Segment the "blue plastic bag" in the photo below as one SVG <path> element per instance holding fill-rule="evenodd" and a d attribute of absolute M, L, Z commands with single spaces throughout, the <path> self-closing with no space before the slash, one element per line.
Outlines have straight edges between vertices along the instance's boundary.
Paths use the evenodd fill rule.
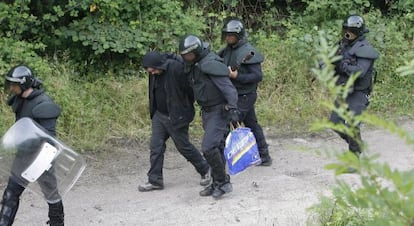
<path fill-rule="evenodd" d="M 224 151 L 224 155 L 228 165 L 229 170 L 229 174 L 233 175 L 239 173 L 247 168 L 251 166 L 257 165 L 261 163 L 261 159 L 259 154 L 257 145 L 256 140 L 250 128 L 246 127 L 238 127 L 229 133 L 227 137 Z"/>

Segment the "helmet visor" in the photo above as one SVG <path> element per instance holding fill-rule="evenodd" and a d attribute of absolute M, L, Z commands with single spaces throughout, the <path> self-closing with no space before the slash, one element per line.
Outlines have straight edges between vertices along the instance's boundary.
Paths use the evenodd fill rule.
<path fill-rule="evenodd" d="M 6 76 L 5 79 L 7 81 L 15 83 L 20 83 L 20 84 L 25 82 L 25 78 L 23 76 L 23 80 L 22 78 L 18 78 Z"/>
<path fill-rule="evenodd" d="M 189 53 L 192 52 L 198 48 L 199 47 L 195 44 L 193 45 L 192 45 L 184 49 L 179 53 L 182 55 L 184 55 Z"/>
<path fill-rule="evenodd" d="M 10 90 L 10 86 L 13 85 L 18 85 L 25 81 L 24 80 L 20 78 L 15 78 L 7 76 L 6 75 L 4 82 L 4 91 L 7 92 Z"/>
<path fill-rule="evenodd" d="M 10 80 L 5 79 L 4 82 L 4 88 L 3 86 L 4 90 L 5 93 L 9 92 L 10 88 L 10 86 L 14 83 L 9 81 Z"/>

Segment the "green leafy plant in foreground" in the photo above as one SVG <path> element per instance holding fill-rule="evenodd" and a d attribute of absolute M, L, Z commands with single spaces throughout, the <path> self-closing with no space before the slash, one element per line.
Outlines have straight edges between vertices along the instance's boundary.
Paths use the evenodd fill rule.
<path fill-rule="evenodd" d="M 349 167 L 355 168 L 361 184 L 355 188 L 346 183 L 343 179 L 337 178 L 337 184 L 332 190 L 332 194 L 322 198 L 320 203 L 310 208 L 313 218 L 307 222 L 312 225 L 403 225 L 414 225 L 414 170 L 403 171 L 391 168 L 388 164 L 377 161 L 379 156 L 370 153 L 365 145 L 363 145 L 363 153 L 359 158 L 347 151 L 343 153 L 336 153 L 337 161 L 325 167 L 334 170 L 337 175 L 341 174 Z M 354 129 L 358 124 L 363 123 L 382 128 L 396 134 L 409 144 L 414 144 L 414 136 L 390 121 L 386 121 L 366 112 L 359 116 L 354 116 L 351 112 L 347 111 L 347 107 L 343 100 L 346 96 L 349 83 L 344 87 L 335 86 L 335 77 L 332 63 L 337 59 L 334 48 L 328 44 L 322 33 L 321 33 L 317 57 L 323 61 L 325 67 L 321 68 L 317 66 L 312 70 L 318 79 L 333 95 L 337 96 L 341 104 L 337 107 L 328 103 L 324 105 L 330 109 L 336 112 L 347 120 L 349 126 L 335 125 L 326 121 L 321 121 L 314 124 L 312 129 L 334 129 L 350 135 L 354 135 Z M 406 76 L 414 74 L 414 59 L 405 66 L 399 68 L 396 72 Z"/>

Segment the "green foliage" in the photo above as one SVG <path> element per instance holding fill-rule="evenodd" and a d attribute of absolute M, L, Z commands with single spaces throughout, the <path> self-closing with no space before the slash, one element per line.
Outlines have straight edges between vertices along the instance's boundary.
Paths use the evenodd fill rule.
<path fill-rule="evenodd" d="M 371 0 L 345 1 L 336 2 L 324 0 L 258 1 L 226 1 L 222 0 L 208 1 L 201 0 L 195 1 L 167 1 L 157 0 L 153 1 L 119 0 L 114 1 L 106 0 L 51 1 L 33 0 L 18 0 L 0 2 L 0 31 L 4 37 L 12 38 L 17 41 L 27 41 L 35 45 L 42 44 L 44 48 L 35 52 L 41 56 L 60 56 L 69 52 L 81 71 L 83 76 L 108 70 L 115 67 L 119 74 L 128 74 L 128 67 L 140 60 L 141 56 L 149 49 L 157 49 L 175 52 L 177 47 L 177 39 L 186 33 L 194 33 L 202 35 L 217 48 L 219 41 L 221 24 L 224 17 L 232 15 L 242 18 L 247 26 L 250 33 L 261 31 L 268 33 L 274 33 L 287 34 L 286 38 L 298 45 L 303 54 L 309 53 L 311 43 L 316 41 L 315 34 L 321 29 L 328 31 L 337 30 L 345 16 L 351 13 L 365 14 L 369 12 L 381 12 L 392 18 L 396 22 L 392 27 L 406 39 L 413 39 L 414 31 L 411 25 L 413 22 L 412 1 L 388 1 L 381 3 Z M 375 15 L 369 21 L 381 16 Z"/>
<path fill-rule="evenodd" d="M 386 21 L 388 18 L 382 18 L 375 14 L 367 16 L 367 20 L 371 21 L 369 37 L 373 44 L 378 49 L 381 54 L 377 63 L 378 81 L 375 86 L 371 109 L 375 111 L 381 111 L 381 109 L 389 109 L 389 111 L 401 115 L 410 115 L 413 104 L 406 98 L 400 98 L 403 96 L 412 97 L 414 94 L 410 92 L 414 86 L 414 81 L 407 77 L 400 77 L 396 69 L 406 63 L 403 59 L 414 59 L 414 47 L 412 44 L 412 40 L 406 38 L 407 35 L 406 30 L 401 30 L 400 27 L 401 22 L 399 18 L 391 21 Z"/>
<path fill-rule="evenodd" d="M 120 53 L 129 52 L 138 48 L 140 48 L 144 51 L 143 47 L 139 40 L 146 39 L 145 34 L 141 35 L 139 31 L 130 29 L 128 25 L 124 23 L 114 26 L 109 23 L 99 22 L 97 18 L 87 17 L 71 24 L 70 29 L 62 29 L 61 33 L 57 33 L 69 38 L 71 38 L 73 42 L 77 42 L 82 43 L 83 46 L 90 47 L 92 51 L 95 55 L 99 55 L 108 52 Z M 137 55 L 132 53 L 131 57 L 136 56 Z"/>
<path fill-rule="evenodd" d="M 414 21 L 414 2 L 410 0 L 398 0 L 400 1 L 391 2 L 389 12 L 390 10 L 390 15 L 394 16 L 394 20 L 395 19 L 399 20 L 399 25 L 401 29 L 399 30 L 403 31 L 403 33 L 407 35 L 406 37 L 412 40 L 414 40 L 414 29 L 412 25 Z"/>
<path fill-rule="evenodd" d="M 60 103 L 63 109 L 63 113 L 59 121 L 59 135 L 76 147 L 85 150 L 98 150 L 104 146 L 108 142 L 120 140 L 126 138 L 131 139 L 140 140 L 144 137 L 148 137 L 150 129 L 149 126 L 148 103 L 147 83 L 147 79 L 138 77 L 124 78 L 119 78 L 112 75 L 106 75 L 105 77 L 92 82 L 82 81 L 71 81 L 69 77 L 61 77 L 59 84 L 54 95 L 57 102 Z"/>
<path fill-rule="evenodd" d="M 401 76 L 406 76 L 414 74 L 414 60 L 413 58 L 410 62 L 406 62 L 406 66 L 402 66 L 398 68 L 397 67 L 397 72 L 400 73 Z"/>
<path fill-rule="evenodd" d="M 361 181 L 361 185 L 356 188 L 351 186 L 343 181 L 338 179 L 338 185 L 333 189 L 332 198 L 327 197 L 323 198 L 321 203 L 312 208 L 313 212 L 320 215 L 313 221 L 317 221 L 320 225 L 410 225 L 414 224 L 414 208 L 412 204 L 414 200 L 414 170 L 402 171 L 392 169 L 388 164 L 377 161 L 378 156 L 367 153 L 366 145 L 364 148 L 364 154 L 358 158 L 354 155 L 348 152 L 342 154 L 338 153 L 337 156 L 339 162 L 330 164 L 326 168 L 335 170 L 336 174 L 340 174 L 347 171 L 346 169 L 350 167 L 356 169 L 359 174 Z M 354 127 L 361 123 L 366 123 L 375 126 L 380 126 L 389 131 L 397 134 L 408 143 L 414 144 L 414 137 L 402 129 L 396 126 L 393 122 L 384 120 L 372 115 L 365 113 L 356 117 L 349 113 L 346 105 L 341 105 L 337 107 L 330 105 L 330 109 L 335 111 L 341 116 L 345 118 L 350 127 Z M 317 58 L 323 60 L 328 67 L 322 69 L 314 68 L 313 71 L 316 75 L 319 81 L 327 87 L 330 92 L 341 97 L 348 91 L 340 87 L 335 86 L 333 75 L 333 68 L 329 66 L 335 59 L 330 47 L 322 35 L 320 45 L 316 48 L 320 50 Z M 350 130 L 345 125 L 338 125 L 334 127 L 331 123 L 325 122 L 320 122 L 316 124 L 315 128 L 327 128 L 334 129 L 355 137 L 352 129 Z M 397 69 L 405 75 L 413 75 L 414 63 Z M 363 213 L 365 217 L 361 218 L 359 213 Z"/>
<path fill-rule="evenodd" d="M 87 67 L 94 65 L 94 73 L 114 67 L 122 67 L 129 66 L 132 61 L 139 61 L 141 56 L 150 49 L 161 49 L 165 51 L 175 51 L 177 47 L 177 39 L 186 33 L 199 33 L 206 28 L 200 10 L 190 10 L 184 13 L 182 1 L 164 1 L 160 0 L 152 1 L 119 0 L 115 1 L 101 0 L 92 1 L 87 0 L 73 1 L 48 1 L 46 5 L 40 0 L 29 1 L 25 0 L 18 0 L 11 3 L 0 3 L 0 31 L 3 37 L 12 38 L 17 41 L 28 41 L 36 45 L 40 44 L 46 47 L 41 51 L 35 51 L 39 56 L 59 56 L 69 50 L 74 62 L 78 63 L 84 74 L 88 74 L 91 70 L 82 68 L 86 63 Z"/>
<path fill-rule="evenodd" d="M 0 30 L 3 37 L 14 38 L 18 40 L 29 37 L 30 36 L 30 32 L 34 30 L 40 23 L 35 16 L 31 14 L 29 10 L 29 6 L 30 0 L 17 0 L 10 4 L 3 2 L 0 3 Z"/>
<path fill-rule="evenodd" d="M 44 45 L 40 44 L 34 44 L 23 41 L 17 41 L 10 38 L 4 37 L 0 37 L 0 47 L 1 51 L 0 60 L 0 74 L 4 75 L 12 67 L 18 64 L 29 64 L 39 68 L 39 72 L 47 72 L 47 62 L 42 58 L 36 54 L 36 50 L 37 51 L 44 49 Z"/>
<path fill-rule="evenodd" d="M 331 199 L 327 197 L 320 197 L 320 203 L 311 207 L 310 209 L 312 213 L 307 222 L 308 225 L 313 225 L 340 226 L 347 225 L 362 226 L 366 226 L 367 219 L 370 219 L 371 213 L 365 209 L 358 209 L 346 206 L 339 205 L 336 201 Z"/>
<path fill-rule="evenodd" d="M 296 47 L 290 44 L 289 40 L 284 40 L 276 35 L 272 35 L 266 36 L 261 33 L 252 34 L 251 39 L 256 46 L 265 56 L 265 62 L 262 64 L 264 77 L 262 82 L 259 84 L 258 99 L 256 106 L 257 113 L 264 125 L 277 125 L 281 132 L 284 128 L 288 128 L 292 132 L 297 132 L 302 131 L 307 128 L 299 125 L 306 125 L 313 120 L 312 115 L 325 115 L 323 108 L 318 108 L 316 101 L 324 97 L 324 93 L 316 91 L 319 87 L 315 84 L 313 76 L 310 74 L 309 69 L 308 59 L 303 57 Z M 285 119 L 290 117 L 290 121 Z"/>
<path fill-rule="evenodd" d="M 312 15 L 312 20 L 317 24 L 323 21 L 340 18 L 344 18 L 350 14 L 356 13 L 360 13 L 368 10 L 372 6 L 369 0 L 340 1 L 318 0 L 304 0 L 307 6 L 305 11 L 305 15 Z M 353 10 L 357 9 L 360 11 L 356 12 Z"/>
<path fill-rule="evenodd" d="M 136 60 L 150 49 L 160 49 L 174 52 L 177 47 L 178 38 L 186 33 L 195 33 L 204 28 L 203 21 L 200 17 L 199 10 L 186 14 L 182 10 L 182 4 L 178 1 L 138 1 L 131 0 L 127 1 L 121 0 L 115 1 L 97 0 L 90 7 L 90 11 L 87 16 L 79 20 L 74 21 L 66 27 L 63 27 L 56 32 L 58 36 L 70 40 L 79 47 L 82 46 L 90 50 L 88 53 L 89 59 L 99 59 L 102 55 L 107 60 L 116 62 L 117 60 L 121 62 L 126 58 L 130 60 Z M 77 56 L 81 57 L 85 50 L 79 52 Z"/>

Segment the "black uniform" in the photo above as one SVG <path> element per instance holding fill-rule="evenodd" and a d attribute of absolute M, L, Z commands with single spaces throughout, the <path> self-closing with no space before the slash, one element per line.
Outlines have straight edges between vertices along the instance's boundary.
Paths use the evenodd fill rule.
<path fill-rule="evenodd" d="M 60 109 L 46 93 L 40 89 L 34 88 L 32 93 L 28 97 L 24 98 L 19 95 L 15 95 L 10 98 L 8 102 L 15 114 L 16 121 L 24 117 L 28 117 L 34 120 L 40 125 L 52 136 L 56 136 L 56 123 L 60 113 Z M 53 166 L 52 168 L 44 172 L 38 180 L 41 189 L 48 201 L 50 225 L 64 225 L 64 216 L 62 200 L 56 188 L 57 187 Z M 9 179 L 8 184 L 3 195 L 2 206 L 0 217 L 0 225 L 12 225 L 19 205 L 19 199 L 25 188 L 17 182 L 17 178 L 11 175 Z"/>
<path fill-rule="evenodd" d="M 223 194 L 231 191 L 230 177 L 226 174 L 225 165 L 225 161 L 223 153 L 225 144 L 225 139 L 229 131 L 229 117 L 228 112 L 224 109 L 237 109 L 237 92 L 234 86 L 228 77 L 229 71 L 227 67 L 217 55 L 211 52 L 208 48 L 204 48 L 197 57 L 196 61 L 191 64 L 187 64 L 185 69 L 193 89 L 195 97 L 202 110 L 202 119 L 204 132 L 201 150 L 212 169 L 213 184 L 199 194 L 205 196 L 213 194 L 214 197 L 219 197 Z M 213 192 L 215 188 L 216 193 Z"/>
<path fill-rule="evenodd" d="M 262 81 L 263 75 L 261 65 L 264 59 L 263 55 L 259 52 L 248 42 L 246 38 L 241 38 L 236 45 L 228 45 L 218 53 L 224 59 L 224 63 L 229 66 L 238 66 L 238 74 L 236 78 L 231 80 L 238 92 L 238 108 L 241 113 L 240 119 L 244 124 L 245 126 L 250 128 L 255 136 L 258 146 L 259 151 L 263 164 L 271 164 L 271 158 L 269 154 L 268 146 L 262 128 L 258 122 L 255 110 L 255 105 L 257 97 L 257 89 L 258 83 Z M 245 57 L 250 54 L 253 54 L 252 58 L 244 62 L 242 62 Z"/>
<path fill-rule="evenodd" d="M 343 58 L 335 64 L 336 76 L 338 76 L 337 85 L 345 84 L 349 78 L 349 76 L 360 71 L 360 74 L 353 86 L 352 91 L 348 95 L 345 101 L 348 105 L 350 111 L 352 111 L 355 115 L 359 115 L 369 106 L 369 96 L 372 89 L 372 79 L 374 68 L 374 62 L 378 57 L 378 53 L 369 43 L 363 34 L 353 41 L 349 41 L 345 39 L 340 42 L 340 46 L 339 53 Z M 362 153 L 361 152 L 360 142 L 362 142 L 359 127 L 358 125 L 356 140 L 343 133 L 337 132 L 349 145 L 349 150 L 356 154 Z M 334 112 L 332 112 L 329 120 L 336 124 L 339 123 L 347 124 L 347 123 Z"/>
<path fill-rule="evenodd" d="M 183 64 L 182 59 L 178 56 L 170 54 L 162 54 L 154 52 L 150 52 L 144 58 L 144 67 L 149 67 L 162 70 L 161 74 L 153 75 L 149 75 L 149 98 L 150 114 L 152 121 L 152 133 L 150 141 L 150 160 L 151 166 L 148 172 L 148 182 L 154 185 L 163 186 L 163 167 L 164 155 L 166 148 L 166 141 L 170 136 L 173 140 L 177 149 L 195 168 L 202 177 L 209 172 L 209 165 L 198 150 L 189 140 L 188 131 L 190 122 L 193 120 L 195 112 L 194 107 L 194 98 L 192 90 L 183 72 Z"/>

